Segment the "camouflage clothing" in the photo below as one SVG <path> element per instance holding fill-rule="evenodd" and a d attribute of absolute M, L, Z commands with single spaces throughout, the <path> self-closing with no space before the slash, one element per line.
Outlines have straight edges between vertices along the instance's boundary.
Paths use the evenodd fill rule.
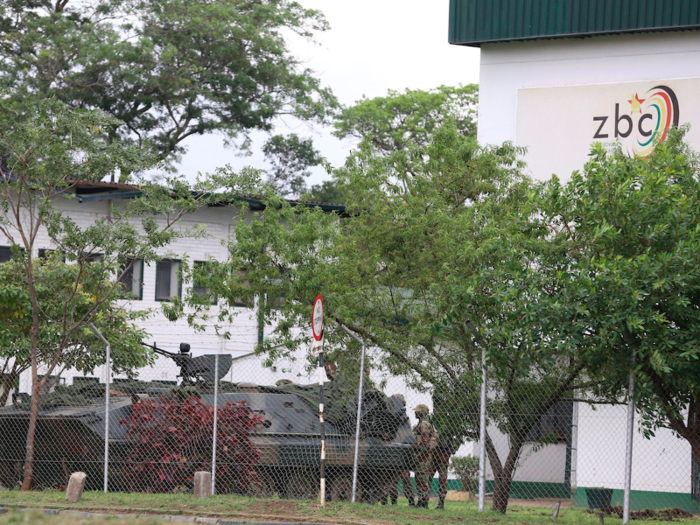
<path fill-rule="evenodd" d="M 414 497 L 413 485 L 410 471 L 401 471 L 400 474 L 395 476 L 390 482 L 388 488 L 387 486 L 386 494 L 391 500 L 392 504 L 396 504 L 399 493 L 398 488 L 398 482 L 401 481 L 403 485 L 403 493 L 406 498 L 410 500 Z"/>
<path fill-rule="evenodd" d="M 432 424 L 421 417 L 413 429 L 413 433 L 416 440 L 415 450 L 416 466 L 415 478 L 416 482 L 416 488 L 419 498 L 427 503 L 430 495 L 430 486 L 434 470 L 432 470 L 432 451 L 437 447 L 438 433 L 437 429 Z"/>
<path fill-rule="evenodd" d="M 432 451 L 431 455 L 432 457 L 432 463 L 430 471 L 430 476 L 431 478 L 436 471 L 439 476 L 439 491 L 438 493 L 441 500 L 444 500 L 447 493 L 449 459 L 452 455 L 450 450 L 445 448 L 439 447 Z"/>

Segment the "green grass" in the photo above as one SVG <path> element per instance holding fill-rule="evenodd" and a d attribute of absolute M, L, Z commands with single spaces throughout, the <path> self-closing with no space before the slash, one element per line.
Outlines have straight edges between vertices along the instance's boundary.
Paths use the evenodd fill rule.
<path fill-rule="evenodd" d="M 252 498 L 239 496 L 219 495 L 203 500 L 188 494 L 136 494 L 89 492 L 84 493 L 82 500 L 76 504 L 65 502 L 65 493 L 56 491 L 26 492 L 2 490 L 0 494 L 0 507 L 13 508 L 47 508 L 81 510 L 100 513 L 191 515 L 257 521 L 310 521 L 345 524 L 394 525 L 426 525 L 436 523 L 447 525 L 494 524 L 510 525 L 533 524 L 552 525 L 552 509 L 546 508 L 511 507 L 505 516 L 492 512 L 478 513 L 475 503 L 465 502 L 446 502 L 446 509 L 441 511 L 434 510 L 435 502 L 431 502 L 431 510 L 417 509 L 408 506 L 405 498 L 400 498 L 398 506 L 390 506 L 338 503 L 330 503 L 322 509 L 318 502 Z M 157 520 L 132 520 L 100 519 L 84 520 L 63 516 L 48 516 L 24 513 L 9 513 L 0 517 L 0 525 L 27 523 L 67 524 L 82 523 L 91 525 L 123 523 L 156 524 Z M 557 523 L 563 525 L 599 525 L 598 517 L 579 509 L 561 509 Z M 605 517 L 605 525 L 621 525 L 621 519 Z M 688 525 L 700 525 L 700 519 L 693 518 L 683 521 Z M 640 521 L 633 522 L 638 525 L 666 523 L 661 521 Z"/>
<path fill-rule="evenodd" d="M 49 516 L 40 512 L 32 511 L 28 512 L 11 512 L 4 515 L 0 516 L 0 525 L 105 525 L 161 525 L 167 522 L 154 519 L 135 519 L 97 518 L 84 519 L 71 516 Z"/>

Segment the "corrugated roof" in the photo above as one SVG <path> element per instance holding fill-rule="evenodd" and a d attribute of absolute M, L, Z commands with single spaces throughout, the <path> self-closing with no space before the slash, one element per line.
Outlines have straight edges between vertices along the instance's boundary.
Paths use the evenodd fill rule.
<path fill-rule="evenodd" d="M 98 181 L 69 181 L 75 191 L 79 201 L 84 202 L 110 200 L 129 199 L 138 197 L 142 195 L 140 186 L 133 185 Z M 311 207 L 319 207 L 325 211 L 336 211 L 345 212 L 345 206 L 341 204 L 321 202 L 306 202 L 304 206 Z M 235 201 L 245 201 L 255 209 L 265 209 L 262 196 L 241 195 L 233 199 Z M 300 200 L 285 199 L 293 206 L 302 205 Z"/>
<path fill-rule="evenodd" d="M 484 43 L 551 38 L 564 38 L 652 31 L 671 31 L 700 29 L 700 0 L 450 0 L 449 31 L 449 43 L 460 45 L 479 46 Z"/>

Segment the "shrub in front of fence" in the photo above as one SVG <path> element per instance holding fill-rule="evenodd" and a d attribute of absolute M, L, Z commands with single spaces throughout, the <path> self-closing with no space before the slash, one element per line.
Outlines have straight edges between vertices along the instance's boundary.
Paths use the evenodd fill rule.
<path fill-rule="evenodd" d="M 206 405 L 196 397 L 190 397 L 184 400 L 172 399 L 150 399 L 139 402 L 134 406 L 131 416 L 119 422 L 126 427 L 127 437 L 133 444 L 123 466 L 123 476 L 126 487 L 130 490 L 155 493 L 192 491 L 194 472 L 200 470 L 211 471 L 214 427 L 214 408 Z M 260 485 L 255 469 L 261 455 L 249 439 L 250 432 L 263 421 L 244 402 L 228 403 L 218 409 L 216 484 L 217 492 L 245 493 Z"/>

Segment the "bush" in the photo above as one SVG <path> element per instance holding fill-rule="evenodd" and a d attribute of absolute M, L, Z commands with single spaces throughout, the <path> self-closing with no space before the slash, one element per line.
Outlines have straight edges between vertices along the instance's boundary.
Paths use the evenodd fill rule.
<path fill-rule="evenodd" d="M 450 467 L 460 480 L 463 492 L 474 492 L 478 487 L 479 462 L 479 458 L 474 456 L 467 456 L 463 457 L 459 456 L 453 456 L 450 460 Z"/>
<path fill-rule="evenodd" d="M 120 425 L 125 425 L 128 439 L 133 445 L 128 452 L 123 471 L 126 487 L 131 490 L 157 493 L 191 490 L 195 471 L 211 471 L 214 408 L 206 405 L 195 396 L 182 400 L 175 399 L 148 400 L 135 404 L 131 416 L 120 421 Z M 216 489 L 220 493 L 243 493 L 260 484 L 255 469 L 261 453 L 254 447 L 249 438 L 250 431 L 262 421 L 243 401 L 236 403 L 229 403 L 218 409 Z"/>

